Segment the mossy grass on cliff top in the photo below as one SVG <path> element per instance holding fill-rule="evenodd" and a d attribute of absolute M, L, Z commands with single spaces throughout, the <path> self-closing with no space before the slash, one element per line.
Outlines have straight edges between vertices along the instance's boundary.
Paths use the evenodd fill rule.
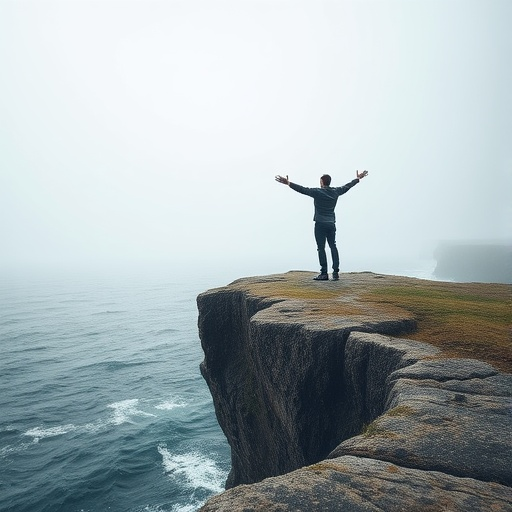
<path fill-rule="evenodd" d="M 400 310 L 403 315 L 416 320 L 417 328 L 415 332 L 403 333 L 403 337 L 429 343 L 441 349 L 443 357 L 468 357 L 488 362 L 503 371 L 512 372 L 512 286 L 503 284 L 473 283 L 454 283 L 366 273 L 342 274 L 339 282 L 313 282 L 310 272 L 290 272 L 286 274 L 241 280 L 233 284 L 256 296 L 286 300 L 299 300 L 308 303 L 312 307 L 301 309 L 304 316 L 347 317 L 364 314 L 369 316 L 380 313 L 394 315 Z"/>
<path fill-rule="evenodd" d="M 259 282 L 251 283 L 249 290 L 256 295 L 274 298 L 309 300 L 335 298 L 340 295 L 340 290 L 334 287 L 305 286 L 304 282 L 296 281 L 270 281 L 266 282 Z"/>
<path fill-rule="evenodd" d="M 407 338 L 430 343 L 440 348 L 445 356 L 466 357 L 484 360 L 505 371 L 512 371 L 512 304 L 510 292 L 497 284 L 494 292 L 488 284 L 479 286 L 474 282 L 467 289 L 455 284 L 423 281 L 415 286 L 391 286 L 373 290 L 365 295 L 365 299 L 378 302 L 382 306 L 388 305 L 402 308 L 412 313 L 417 321 L 417 331 L 406 334 Z"/>

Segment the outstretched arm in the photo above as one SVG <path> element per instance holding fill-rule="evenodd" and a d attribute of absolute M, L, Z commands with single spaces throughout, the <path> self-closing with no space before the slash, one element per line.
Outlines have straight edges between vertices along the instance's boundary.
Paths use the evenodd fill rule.
<path fill-rule="evenodd" d="M 290 183 L 287 174 L 286 177 L 280 176 L 281 175 L 276 175 L 275 178 L 276 181 L 282 184 L 289 185 Z"/>
<path fill-rule="evenodd" d="M 355 179 L 343 186 L 336 189 L 338 194 L 339 195 L 340 195 L 344 194 L 354 186 L 359 183 L 360 180 L 368 175 L 368 171 L 364 170 L 365 171 L 360 172 L 356 169 L 356 179 Z"/>
<path fill-rule="evenodd" d="M 289 180 L 288 175 L 284 177 L 280 175 L 276 175 L 275 178 L 276 181 L 282 184 L 288 185 L 291 189 L 302 194 L 308 195 L 309 196 L 314 197 L 314 191 L 317 189 L 312 189 L 293 183 Z"/>

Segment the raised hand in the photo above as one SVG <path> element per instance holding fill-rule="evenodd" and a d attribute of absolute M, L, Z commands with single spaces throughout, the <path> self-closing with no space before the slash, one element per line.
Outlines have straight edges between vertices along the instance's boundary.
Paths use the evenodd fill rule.
<path fill-rule="evenodd" d="M 356 175 L 358 179 L 361 179 L 368 175 L 368 171 L 365 170 L 362 172 L 360 174 L 358 170 L 356 170 Z"/>
<path fill-rule="evenodd" d="M 282 184 L 289 185 L 289 181 L 288 176 L 287 174 L 286 177 L 280 176 L 281 175 L 276 175 L 275 178 L 276 181 Z"/>

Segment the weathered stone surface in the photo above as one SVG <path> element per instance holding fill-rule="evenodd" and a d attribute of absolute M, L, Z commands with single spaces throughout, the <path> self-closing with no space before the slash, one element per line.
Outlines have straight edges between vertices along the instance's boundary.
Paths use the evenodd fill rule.
<path fill-rule="evenodd" d="M 434 471 L 424 471 L 402 467 L 379 460 L 344 456 L 299 469 L 286 475 L 267 479 L 252 485 L 242 485 L 210 499 L 200 510 L 204 512 L 329 512 L 348 511 L 352 512 L 385 511 L 429 512 L 444 511 L 456 512 L 511 511 L 512 492 L 509 487 L 468 478 L 461 478 Z"/>
<path fill-rule="evenodd" d="M 477 378 L 484 378 L 497 375 L 498 371 L 490 365 L 486 363 L 472 359 L 453 359 L 435 360 L 423 360 L 409 366 L 396 371 L 389 377 L 392 379 L 406 378 L 423 379 L 432 379 L 441 382 L 452 380 L 467 380 Z"/>
<path fill-rule="evenodd" d="M 408 365 L 415 363 L 423 357 L 431 357 L 439 353 L 438 349 L 427 344 L 370 333 L 352 332 L 349 337 L 345 349 L 345 356 L 343 365 L 345 404 L 346 417 L 350 417 L 351 430 L 347 434 L 355 435 L 361 432 L 363 426 L 371 422 L 384 411 L 389 390 L 389 377 Z"/>
<path fill-rule="evenodd" d="M 376 458 L 409 467 L 441 471 L 463 477 L 470 477 L 512 485 L 511 451 L 512 447 L 511 401 L 509 397 L 484 395 L 458 390 L 453 380 L 449 389 L 430 386 L 427 381 L 416 381 L 402 379 L 395 382 L 388 395 L 385 413 L 368 426 L 365 433 L 344 441 L 331 453 L 332 457 L 348 454 Z"/>
<path fill-rule="evenodd" d="M 407 332 L 413 328 L 415 322 L 407 311 L 377 312 L 367 304 L 360 307 L 369 314 L 360 314 L 345 318 L 325 314 L 326 301 L 271 299 L 261 295 L 257 296 L 248 291 L 247 285 L 264 284 L 274 281 L 285 282 L 298 278 L 281 275 L 235 281 L 230 287 L 208 291 L 198 296 L 199 330 L 205 357 L 200 369 L 211 390 L 219 423 L 231 445 L 232 467 L 226 487 L 259 481 L 264 478 L 285 473 L 322 459 L 342 440 L 359 432 L 365 419 L 353 413 L 350 393 L 346 393 L 343 368 L 347 338 L 352 331 L 394 333 Z M 387 369 L 380 374 L 381 379 L 407 363 L 401 361 L 401 355 L 408 350 L 408 363 L 418 360 L 420 354 L 432 353 L 436 350 L 419 343 L 414 348 L 403 341 L 382 337 L 388 341 L 377 359 Z M 298 273 L 301 287 L 312 287 L 311 274 Z M 383 402 L 370 407 L 382 412 Z M 372 279 L 367 274 L 362 279 Z"/>
<path fill-rule="evenodd" d="M 200 368 L 213 396 L 217 418 L 231 446 L 232 467 L 226 486 L 235 488 L 209 501 L 203 510 L 299 510 L 512 510 L 510 487 L 512 483 L 512 376 L 498 372 L 493 366 L 473 359 L 442 359 L 439 349 L 428 344 L 394 337 L 414 330 L 417 321 L 406 309 L 379 308 L 351 290 L 376 282 L 388 286 L 397 283 L 402 287 L 416 281 L 370 274 L 350 275 L 341 283 L 327 283 L 344 289 L 343 298 L 317 299 L 318 283 L 312 283 L 310 273 L 296 273 L 239 280 L 229 286 L 201 294 L 198 298 L 200 339 L 206 356 Z M 268 284 L 286 288 L 287 297 L 266 292 Z M 341 462 L 345 469 L 331 467 Z"/>

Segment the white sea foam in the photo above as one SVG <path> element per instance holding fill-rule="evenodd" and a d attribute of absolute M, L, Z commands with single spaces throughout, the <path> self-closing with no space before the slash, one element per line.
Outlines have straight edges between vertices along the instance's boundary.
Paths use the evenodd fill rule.
<path fill-rule="evenodd" d="M 169 400 L 165 401 L 155 406 L 156 409 L 163 410 L 171 410 L 175 408 L 185 407 L 187 404 L 186 402 L 180 399 L 173 400 L 175 401 Z"/>
<path fill-rule="evenodd" d="M 110 424 L 119 425 L 125 423 L 134 423 L 130 418 L 134 416 L 155 417 L 157 416 L 155 415 L 141 410 L 136 407 L 139 403 L 139 399 L 130 399 L 117 402 L 108 405 L 108 407 L 114 410 L 113 416 L 110 420 Z"/>
<path fill-rule="evenodd" d="M 23 435 L 28 436 L 33 438 L 32 442 L 37 443 L 42 439 L 73 433 L 83 434 L 94 433 L 107 429 L 113 425 L 116 426 L 125 423 L 135 423 L 130 419 L 134 416 L 151 417 L 156 417 L 156 415 L 143 411 L 137 408 L 140 399 L 130 399 L 113 403 L 108 405 L 109 408 L 114 410 L 113 414 L 106 419 L 100 419 L 94 422 L 81 425 L 67 424 L 47 428 L 37 427 L 26 431 Z"/>
<path fill-rule="evenodd" d="M 0 457 L 4 457 L 8 454 L 12 453 L 14 451 L 14 447 L 12 445 L 8 445 L 6 446 L 1 448 L 0 451 Z"/>
<path fill-rule="evenodd" d="M 18 453 L 28 448 L 32 443 L 20 443 L 16 445 L 8 445 L 0 449 L 0 458 L 7 458 L 9 455 Z"/>
<path fill-rule="evenodd" d="M 196 512 L 203 504 L 203 502 L 197 502 L 195 503 L 183 505 L 178 504 L 173 506 L 171 510 L 171 512 Z"/>
<path fill-rule="evenodd" d="M 181 505 L 183 504 L 175 504 L 170 508 L 163 508 L 159 505 L 149 505 L 142 508 L 134 510 L 133 512 L 195 512 L 205 503 L 197 501 L 190 504 Z"/>
<path fill-rule="evenodd" d="M 37 443 L 41 439 L 59 436 L 71 433 L 84 434 L 96 433 L 107 428 L 114 421 L 106 421 L 100 420 L 95 422 L 79 425 L 69 424 L 47 428 L 37 427 L 29 430 L 22 435 L 33 437 L 32 442 Z"/>
<path fill-rule="evenodd" d="M 160 505 L 148 505 L 138 509 L 136 509 L 132 512 L 169 512 L 169 509 L 162 508 Z"/>
<path fill-rule="evenodd" d="M 33 437 L 33 442 L 37 443 L 40 439 L 62 435 L 77 430 L 76 426 L 72 424 L 68 424 L 64 425 L 47 428 L 43 428 L 37 427 L 28 431 L 23 434 L 27 436 Z"/>
<path fill-rule="evenodd" d="M 165 445 L 158 445 L 158 451 L 162 457 L 162 464 L 166 473 L 175 478 L 177 477 L 185 481 L 180 482 L 194 489 L 199 488 L 205 489 L 214 493 L 218 493 L 223 490 L 223 486 L 226 476 L 225 472 L 218 467 L 215 461 L 200 453 L 196 452 L 191 452 L 183 454 L 173 454 L 169 452 Z"/>

